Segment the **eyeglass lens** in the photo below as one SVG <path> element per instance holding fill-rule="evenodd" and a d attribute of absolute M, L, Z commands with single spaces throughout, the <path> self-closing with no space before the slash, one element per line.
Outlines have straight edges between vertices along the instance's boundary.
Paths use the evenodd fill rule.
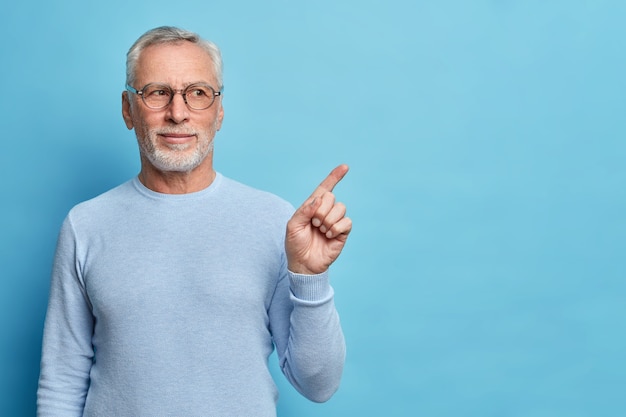
<path fill-rule="evenodd" d="M 191 85 L 185 89 L 182 93 L 188 106 L 193 109 L 200 110 L 208 108 L 213 104 L 216 95 L 214 90 L 209 85 Z M 142 98 L 147 106 L 154 109 L 159 109 L 168 106 L 172 100 L 175 92 L 172 88 L 166 85 L 156 84 L 148 84 L 142 91 Z"/>

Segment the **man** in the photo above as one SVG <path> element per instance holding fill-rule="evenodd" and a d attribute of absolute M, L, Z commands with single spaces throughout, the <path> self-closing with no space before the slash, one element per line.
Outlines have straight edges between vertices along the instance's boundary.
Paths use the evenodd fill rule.
<path fill-rule="evenodd" d="M 335 168 L 297 211 L 278 197 L 250 188 L 225 177 L 213 169 L 213 140 L 223 121 L 221 56 L 216 46 L 192 33 L 168 26 L 147 31 L 130 49 L 127 56 L 127 89 L 122 94 L 122 114 L 127 127 L 135 130 L 141 157 L 141 170 L 137 177 L 71 210 L 61 228 L 52 275 L 49 304 L 45 325 L 38 395 L 38 416 L 274 416 L 278 394 L 268 369 L 268 358 L 275 347 L 282 371 L 295 388 L 312 401 L 327 401 L 338 388 L 345 356 L 344 340 L 329 283 L 328 268 L 341 252 L 352 226 L 344 205 L 335 202 L 332 190 L 349 169 L 344 165 Z"/>

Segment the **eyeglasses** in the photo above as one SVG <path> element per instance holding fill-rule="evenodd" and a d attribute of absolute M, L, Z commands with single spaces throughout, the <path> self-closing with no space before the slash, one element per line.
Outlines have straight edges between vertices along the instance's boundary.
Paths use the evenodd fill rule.
<path fill-rule="evenodd" d="M 214 102 L 216 97 L 222 95 L 222 90 L 216 91 L 208 84 L 199 83 L 190 85 L 184 89 L 176 90 L 165 84 L 151 83 L 138 90 L 129 85 L 126 85 L 126 90 L 137 95 L 141 96 L 142 100 L 147 107 L 153 109 L 162 109 L 168 106 L 172 101 L 175 94 L 180 92 L 188 108 L 196 110 L 203 110 L 209 108 Z"/>

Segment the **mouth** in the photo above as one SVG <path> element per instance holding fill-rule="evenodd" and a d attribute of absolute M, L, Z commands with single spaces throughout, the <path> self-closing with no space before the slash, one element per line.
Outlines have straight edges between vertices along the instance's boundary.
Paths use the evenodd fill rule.
<path fill-rule="evenodd" d="M 196 135 L 191 133 L 160 133 L 159 135 L 163 140 L 165 142 L 169 144 L 183 144 L 196 139 Z"/>

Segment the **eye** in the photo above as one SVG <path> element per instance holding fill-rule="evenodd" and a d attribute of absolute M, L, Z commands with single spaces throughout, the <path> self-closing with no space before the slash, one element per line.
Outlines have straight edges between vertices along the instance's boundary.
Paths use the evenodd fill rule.
<path fill-rule="evenodd" d="M 169 95 L 169 92 L 167 90 L 161 89 L 157 89 L 159 90 L 154 90 L 150 92 L 150 95 L 157 96 L 165 96 Z"/>
<path fill-rule="evenodd" d="M 205 88 L 201 87 L 191 87 L 188 91 L 187 93 L 189 96 L 196 97 L 200 98 L 209 95 L 207 90 Z"/>
<path fill-rule="evenodd" d="M 156 98 L 161 97 L 168 97 L 172 94 L 171 93 L 170 89 L 165 86 L 160 86 L 156 85 L 158 86 L 152 86 L 146 89 L 144 93 L 145 97 L 152 97 Z"/>

